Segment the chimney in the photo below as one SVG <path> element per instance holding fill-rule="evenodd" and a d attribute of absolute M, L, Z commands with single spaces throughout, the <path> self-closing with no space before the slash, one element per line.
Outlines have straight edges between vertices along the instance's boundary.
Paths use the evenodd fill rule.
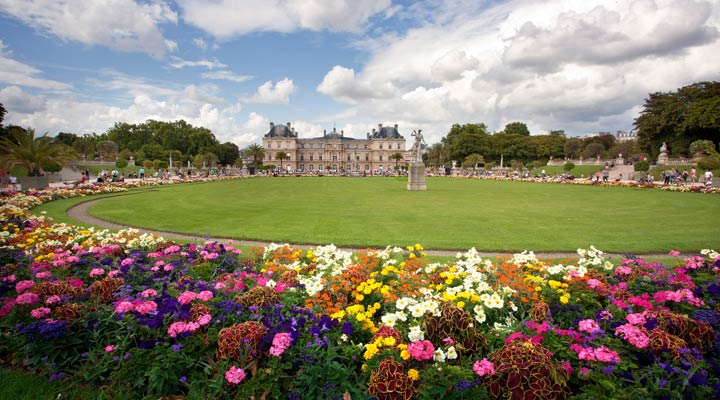
<path fill-rule="evenodd" d="M 287 127 L 290 128 L 291 127 L 291 123 L 289 122 L 287 122 Z"/>
<path fill-rule="evenodd" d="M 394 127 L 397 132 L 398 129 L 398 124 L 395 124 Z"/>
<path fill-rule="evenodd" d="M 341 131 L 341 137 L 345 136 L 344 135 L 344 131 L 342 129 Z"/>
<path fill-rule="evenodd" d="M 378 131 L 381 131 L 382 129 L 382 123 L 379 123 L 378 126 Z"/>
<path fill-rule="evenodd" d="M 326 130 L 323 130 L 323 137 L 326 137 Z"/>
<path fill-rule="evenodd" d="M 270 122 L 270 127 L 273 128 L 274 127 L 274 123 L 272 122 Z"/>

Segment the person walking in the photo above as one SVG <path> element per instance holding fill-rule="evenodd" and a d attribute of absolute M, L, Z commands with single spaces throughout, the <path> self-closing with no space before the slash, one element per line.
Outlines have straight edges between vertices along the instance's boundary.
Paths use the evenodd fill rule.
<path fill-rule="evenodd" d="M 9 174 L 9 182 L 12 187 L 13 190 L 17 190 L 17 186 L 18 182 L 17 177 L 12 174 Z"/>
<path fill-rule="evenodd" d="M 712 184 L 713 175 L 712 171 L 708 169 L 708 170 L 705 171 L 704 176 L 704 182 L 706 186 L 711 186 Z"/>
<path fill-rule="evenodd" d="M 144 181 L 145 177 L 145 169 L 141 167 L 139 170 L 139 173 L 141 181 Z"/>
<path fill-rule="evenodd" d="M 697 173 L 695 167 L 692 167 L 690 171 L 690 181 L 694 183 L 695 182 L 697 182 Z"/>

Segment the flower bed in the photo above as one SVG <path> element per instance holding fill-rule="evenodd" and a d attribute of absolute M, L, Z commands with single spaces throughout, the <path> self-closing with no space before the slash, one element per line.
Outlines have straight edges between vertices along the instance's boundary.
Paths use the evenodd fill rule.
<path fill-rule="evenodd" d="M 600 182 L 588 179 L 574 179 L 570 180 L 559 177 L 551 177 L 541 178 L 531 177 L 525 178 L 521 177 L 503 176 L 492 175 L 490 176 L 482 175 L 474 176 L 471 175 L 467 176 L 452 176 L 452 178 L 477 179 L 486 180 L 509 181 L 516 181 L 538 183 L 554 183 L 574 185 L 595 186 L 623 187 L 649 189 L 657 189 L 665 191 L 678 192 L 707 193 L 705 194 L 720 194 L 720 187 L 713 187 L 700 184 L 689 184 L 681 185 L 677 184 L 647 183 L 642 183 L 634 181 L 620 181 Z"/>
<path fill-rule="evenodd" d="M 717 398 L 720 394 L 720 312 L 720 254 L 709 249 L 668 266 L 639 259 L 609 260 L 598 249 L 579 250 L 576 260 L 540 260 L 530 251 L 495 261 L 481 258 L 474 249 L 458 255 L 452 263 L 429 263 L 421 245 L 348 253 L 329 245 L 306 251 L 275 244 L 249 254 L 219 243 L 179 245 L 134 231 L 114 233 L 54 224 L 46 218 L 33 216 L 27 209 L 38 201 L 26 194 L 4 199 L 0 214 L 4 226 L 0 246 L 0 359 L 71 384 L 91 384 L 122 398 L 157 398 L 176 395 L 180 398 L 352 398 L 356 399 L 475 398 L 561 399 L 570 398 Z"/>

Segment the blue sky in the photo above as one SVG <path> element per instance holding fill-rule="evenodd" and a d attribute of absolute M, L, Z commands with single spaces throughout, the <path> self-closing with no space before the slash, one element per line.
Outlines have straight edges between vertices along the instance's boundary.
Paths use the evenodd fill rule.
<path fill-rule="evenodd" d="M 148 119 L 183 120 L 211 129 L 218 139 L 243 146 L 260 142 L 270 123 L 293 122 L 301 137 L 314 137 L 334 127 L 358 138 L 379 124 L 398 124 L 407 138 L 413 129 L 423 129 L 427 142 L 438 142 L 454 123 L 486 123 L 491 131 L 501 130 L 507 122 L 524 121 L 534 135 L 561 128 L 573 137 L 604 131 L 629 130 L 647 93 L 671 90 L 701 80 L 720 80 L 720 3 L 716 0 L 531 0 L 498 1 L 284 0 L 0 0 L 0 100 L 8 111 L 5 123 L 35 128 L 39 132 L 103 133 L 116 122 L 140 123 Z"/>

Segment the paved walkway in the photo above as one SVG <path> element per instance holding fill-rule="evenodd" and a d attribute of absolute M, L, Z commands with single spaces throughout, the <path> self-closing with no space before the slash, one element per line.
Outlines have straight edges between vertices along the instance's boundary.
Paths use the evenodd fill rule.
<path fill-rule="evenodd" d="M 152 230 L 139 227 L 118 224 L 97 218 L 89 214 L 88 210 L 94 204 L 103 200 L 108 197 L 89 200 L 78 204 L 68 209 L 67 214 L 74 219 L 93 226 L 115 230 L 134 228 L 140 231 L 158 235 L 170 240 L 195 241 L 205 242 L 206 241 L 216 241 L 224 243 L 231 242 L 236 245 L 255 246 L 267 246 L 270 242 L 243 240 L 219 237 L 211 237 L 194 235 L 174 232 Z M 562 252 L 537 252 L 536 250 L 535 254 L 538 258 L 545 259 L 557 259 L 576 258 L 578 253 Z M 468 249 L 460 250 L 439 250 L 425 249 L 426 254 L 433 256 L 449 256 L 454 257 L 456 254 L 465 252 Z M 486 258 L 512 255 L 513 252 L 493 252 L 479 251 L 478 253 L 481 257 Z M 319 246 L 316 244 L 291 244 L 295 247 L 302 249 L 308 249 Z M 668 254 L 642 254 L 642 256 L 655 258 L 668 257 Z M 625 254 L 616 254 L 606 253 L 606 256 L 616 259 L 624 258 Z M 364 250 L 359 248 L 340 248 L 343 250 L 354 252 Z M 122 193 L 117 196 L 132 195 L 127 193 Z"/>

